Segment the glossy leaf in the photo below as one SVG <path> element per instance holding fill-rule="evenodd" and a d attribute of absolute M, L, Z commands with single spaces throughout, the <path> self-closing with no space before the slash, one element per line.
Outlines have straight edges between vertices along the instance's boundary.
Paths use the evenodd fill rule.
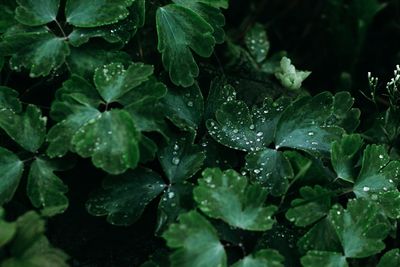
<path fill-rule="evenodd" d="M 347 267 L 349 266 L 347 262 L 345 257 L 339 253 L 323 251 L 310 251 L 303 257 L 301 259 L 302 266 L 307 267 L 321 266 L 340 267 Z"/>
<path fill-rule="evenodd" d="M 180 215 L 179 219 L 179 223 L 171 225 L 167 231 L 163 234 L 163 238 L 167 241 L 167 245 L 171 248 L 175 249 L 175 251 L 170 257 L 172 267 L 184 266 L 203 267 L 216 266 L 227 267 L 227 256 L 223 246 L 219 241 L 217 232 L 209 222 L 201 215 L 195 211 L 192 211 L 185 214 Z"/>
<path fill-rule="evenodd" d="M 21 112 L 22 108 L 21 104 L 18 98 L 18 92 L 8 87 L 2 86 L 0 86 L 0 110 L 4 109 L 8 109 L 12 110 L 16 112 Z"/>
<path fill-rule="evenodd" d="M 192 50 L 201 57 L 208 57 L 212 54 L 214 46 L 216 42 L 213 36 L 214 29 L 199 15 L 195 12 L 182 6 L 173 4 L 157 8 L 156 16 L 158 39 L 158 50 L 162 55 L 162 59 L 165 69 L 169 72 L 171 80 L 174 84 L 186 87 L 193 85 L 199 73 L 199 69 L 192 54 Z"/>
<path fill-rule="evenodd" d="M 36 158 L 31 165 L 27 185 L 27 194 L 35 208 L 40 208 L 43 215 L 52 216 L 64 212 L 68 206 L 69 201 L 65 194 L 68 190 L 68 188 L 59 177 L 58 177 L 53 173 L 59 169 L 56 162 L 50 161 L 43 158 Z"/>
<path fill-rule="evenodd" d="M 397 247 L 397 249 L 393 249 L 385 253 L 380 260 L 377 266 L 378 267 L 386 267 L 399 266 L 400 264 L 400 251 Z"/>
<path fill-rule="evenodd" d="M 279 196 L 285 193 L 288 188 L 289 180 L 293 178 L 294 174 L 290 163 L 286 157 L 281 152 L 271 149 L 264 149 L 257 152 L 253 152 L 249 153 L 246 157 L 246 162 L 245 167 L 249 172 L 252 179 L 255 183 L 260 184 L 264 188 L 270 193 L 275 196 Z"/>
<path fill-rule="evenodd" d="M 331 116 L 333 107 L 333 97 L 329 92 L 324 92 L 312 98 L 308 97 L 305 97 L 295 102 L 286 109 L 282 115 L 277 125 L 275 136 L 275 144 L 277 148 L 282 147 L 286 147 L 298 149 L 306 151 L 310 153 L 314 153 L 326 155 L 330 152 L 332 142 L 340 138 L 344 131 L 340 128 L 333 125 L 327 124 L 327 120 Z"/>
<path fill-rule="evenodd" d="M 137 168 L 137 169 L 129 171 L 122 175 L 117 177 L 113 176 L 108 176 L 103 182 L 102 188 L 93 194 L 87 202 L 86 207 L 89 213 L 95 216 L 107 216 L 107 221 L 112 224 L 117 225 L 130 225 L 139 219 L 145 208 L 150 202 L 162 192 L 166 185 L 158 174 L 149 169 L 141 168 Z"/>
<path fill-rule="evenodd" d="M 332 165 L 337 174 L 339 178 L 350 182 L 354 182 L 355 172 L 354 166 L 356 162 L 355 163 L 356 158 L 355 157 L 363 144 L 361 136 L 355 134 L 353 135 L 346 135 L 339 141 L 335 141 L 332 145 L 332 149 L 331 153 L 332 157 Z"/>
<path fill-rule="evenodd" d="M 353 191 L 358 198 L 366 198 L 378 204 L 390 218 L 400 218 L 400 193 L 397 189 L 397 184 L 399 183 L 400 167 L 400 161 L 390 161 L 389 155 L 388 155 L 384 146 L 373 145 L 369 145 L 364 151 L 362 162 L 362 167 L 358 177 L 354 184 Z"/>
<path fill-rule="evenodd" d="M 12 110 L 8 109 L 0 109 L 0 127 L 17 143 L 22 147 L 27 150 L 31 152 L 36 152 L 41 146 L 44 141 L 46 133 L 46 129 L 47 117 L 43 117 L 40 109 L 33 105 L 28 105 L 24 113 L 20 114 L 16 113 Z"/>
<path fill-rule="evenodd" d="M 100 114 L 95 118 L 90 120 L 81 127 L 71 139 L 74 151 L 83 157 L 91 157 L 94 165 L 112 174 L 120 174 L 130 168 L 135 168 L 139 160 L 139 144 L 140 136 L 131 117 L 128 112 L 114 109 Z"/>
<path fill-rule="evenodd" d="M 270 45 L 266 32 L 265 27 L 260 24 L 255 24 L 247 33 L 245 37 L 245 41 L 247 48 L 248 49 L 250 53 L 258 63 L 260 63 L 265 60 L 267 56 L 269 51 Z"/>
<path fill-rule="evenodd" d="M 379 206 L 364 199 L 359 199 L 355 200 L 349 200 L 346 211 L 339 205 L 335 205 L 330 212 L 329 217 L 340 240 L 346 257 L 353 258 L 362 258 L 370 256 L 380 252 L 386 247 L 383 241 L 388 234 L 388 230 L 385 219 L 380 212 Z"/>
<path fill-rule="evenodd" d="M 0 147 L 0 174 L 1 172 L 0 181 L 0 206 L 1 206 L 11 200 L 19 184 L 23 171 L 24 166 L 22 161 L 14 154 L 10 151 L 4 148 Z"/>
<path fill-rule="evenodd" d="M 223 220 L 232 226 L 247 230 L 258 231 L 264 231 L 270 229 L 274 223 L 273 215 L 276 210 L 276 206 L 265 206 L 266 192 L 258 185 L 253 185 L 249 184 L 246 177 L 240 175 L 233 170 L 223 172 L 216 168 L 214 169 L 206 169 L 203 173 L 202 178 L 198 180 L 199 185 L 194 190 L 194 198 L 198 205 L 201 211 L 210 217 Z"/>
<path fill-rule="evenodd" d="M 21 23 L 25 25 L 32 26 L 38 26 L 46 24 L 52 21 L 56 20 L 57 15 L 60 4 L 60 0 L 43 0 L 39 1 L 31 0 L 17 0 L 18 6 L 15 11 L 15 18 Z"/>
<path fill-rule="evenodd" d="M 250 111 L 246 104 L 242 101 L 233 101 L 225 102 L 216 113 L 216 121 L 212 120 L 207 121 L 207 127 L 211 136 L 220 143 L 231 148 L 244 151 L 258 151 L 267 147 L 273 140 L 276 125 L 283 110 L 286 104 L 287 100 L 283 98 L 274 102 L 270 99 L 266 99 L 262 107 L 261 108 L 255 107 Z"/>
<path fill-rule="evenodd" d="M 16 232 L 16 224 L 12 222 L 6 222 L 4 219 L 4 209 L 2 208 L 0 208 L 0 249 L 5 245 L 10 242 L 13 238 Z"/>
<path fill-rule="evenodd" d="M 131 6 L 134 1 L 132 0 L 96 0 L 88 2 L 81 0 L 67 0 L 65 9 L 65 13 L 66 19 L 68 23 L 78 27 L 96 27 L 115 23 L 125 18 L 129 15 L 128 7 Z"/>
<path fill-rule="evenodd" d="M 260 250 L 253 254 L 248 256 L 232 265 L 232 267 L 283 267 L 284 265 L 283 263 L 284 259 L 277 251 L 269 249 L 262 249 L 264 250 Z"/>
<path fill-rule="evenodd" d="M 194 175 L 202 167 L 205 157 L 204 151 L 197 145 L 193 145 L 191 136 L 184 136 L 182 137 L 174 138 L 169 141 L 167 146 L 159 150 L 158 154 L 158 158 L 166 176 L 171 183 L 178 183 L 188 179 Z"/>
<path fill-rule="evenodd" d="M 318 185 L 313 188 L 308 186 L 300 188 L 300 192 L 301 198 L 294 199 L 291 203 L 291 207 L 285 214 L 287 219 L 292 222 L 297 226 L 304 227 L 309 225 L 317 221 L 327 215 L 331 207 L 331 191 L 330 191 Z"/>
<path fill-rule="evenodd" d="M 107 103 L 113 102 L 123 95 L 125 94 L 145 81 L 148 80 L 149 76 L 153 73 L 153 67 L 149 65 L 145 65 L 142 63 L 136 63 L 132 64 L 125 70 L 124 66 L 120 63 L 112 63 L 97 69 L 94 76 L 94 82 L 99 93 L 106 102 Z"/>

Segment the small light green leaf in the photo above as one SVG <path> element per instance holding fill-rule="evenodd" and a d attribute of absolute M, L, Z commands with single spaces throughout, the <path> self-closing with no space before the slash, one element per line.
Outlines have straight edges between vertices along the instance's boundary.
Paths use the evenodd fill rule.
<path fill-rule="evenodd" d="M 94 119 L 89 120 L 86 124 L 82 126 L 72 138 L 72 143 L 74 151 L 83 157 L 92 157 L 92 161 L 95 166 L 104 170 L 112 174 L 120 174 L 130 168 L 135 168 L 139 160 L 139 144 L 140 136 L 131 117 L 127 111 L 114 109 L 100 114 Z"/>
<path fill-rule="evenodd" d="M 202 0 L 173 0 L 173 2 L 192 10 L 203 18 L 213 29 L 213 35 L 217 44 L 224 43 L 225 32 L 224 34 L 223 26 L 225 25 L 225 19 L 222 13 L 218 8 L 203 2 Z"/>
<path fill-rule="evenodd" d="M 194 198 L 202 212 L 213 218 L 219 219 L 223 220 L 232 226 L 247 230 L 256 231 L 264 231 L 270 229 L 274 223 L 274 219 L 271 218 L 276 210 L 276 206 L 264 206 L 267 193 L 258 185 L 250 185 L 245 177 L 240 175 L 233 170 L 223 172 L 219 169 L 215 168 L 203 170 L 203 177 L 198 180 L 199 184 L 194 190 Z"/>
<path fill-rule="evenodd" d="M 294 174 L 290 163 L 286 157 L 280 152 L 275 150 L 267 148 L 257 152 L 252 152 L 246 155 L 246 163 L 245 167 L 249 172 L 251 177 L 254 182 L 261 185 L 266 191 L 274 196 L 279 196 L 285 193 L 288 187 L 289 182 L 288 181 L 293 178 Z"/>
<path fill-rule="evenodd" d="M 291 207 L 285 214 L 287 219 L 295 224 L 296 226 L 303 227 L 307 226 L 317 221 L 327 215 L 331 207 L 331 191 L 317 185 L 314 188 L 307 186 L 300 188 L 300 192 L 301 198 L 294 199 L 291 203 Z"/>
<path fill-rule="evenodd" d="M 258 23 L 256 23 L 246 34 L 245 39 L 245 43 L 250 53 L 256 61 L 258 63 L 260 63 L 265 60 L 268 54 L 270 47 L 270 45 L 265 28 L 264 26 Z"/>
<path fill-rule="evenodd" d="M 126 93 L 139 85 L 148 79 L 153 72 L 153 67 L 149 65 L 145 65 L 142 63 L 133 63 L 125 70 L 124 66 L 120 63 L 111 63 L 111 64 L 102 66 L 95 71 L 94 82 L 98 91 L 105 101 L 108 103 L 115 101 L 120 97 Z"/>
<path fill-rule="evenodd" d="M 118 62 L 127 65 L 131 61 L 130 56 L 126 53 L 122 51 L 107 50 L 99 49 L 92 47 L 88 46 L 84 46 L 79 48 L 71 48 L 71 53 L 67 60 L 67 65 L 71 73 L 82 77 L 89 80 L 93 80 L 94 71 L 98 68 L 105 65 L 114 62 Z"/>
<path fill-rule="evenodd" d="M 202 166 L 205 158 L 205 154 L 201 147 L 193 144 L 193 139 L 190 135 L 186 135 L 181 137 L 171 138 L 166 146 L 159 150 L 158 154 L 158 158 L 166 176 L 171 183 L 178 183 L 188 179 L 194 175 Z"/>
<path fill-rule="evenodd" d="M 400 169 L 400 161 L 390 161 L 390 158 L 386 151 L 385 147 L 381 145 L 368 145 L 364 151 L 362 162 L 362 167 L 358 177 L 354 185 L 353 191 L 358 198 L 366 198 L 378 204 L 384 211 L 388 217 L 395 219 L 400 218 L 400 193 L 397 189 L 397 185 L 399 181 Z"/>
<path fill-rule="evenodd" d="M 199 69 L 192 54 L 192 50 L 201 57 L 208 57 L 212 54 L 214 46 L 216 42 L 213 36 L 213 29 L 202 17 L 192 10 L 176 4 L 171 4 L 157 9 L 156 15 L 158 39 L 158 50 L 162 55 L 162 59 L 165 69 L 169 72 L 171 80 L 174 84 L 186 87 L 193 85 L 199 73 Z"/>
<path fill-rule="evenodd" d="M 22 161 L 14 154 L 10 151 L 4 148 L 0 147 L 0 174 L 1 172 L 0 181 L 0 206 L 1 206 L 11 200 L 19 184 L 23 171 L 24 166 Z"/>
<path fill-rule="evenodd" d="M 210 134 L 217 142 L 234 149 L 245 151 L 258 151 L 267 147 L 273 141 L 273 137 L 276 125 L 283 110 L 286 105 L 287 99 L 281 98 L 274 102 L 270 99 L 265 99 L 263 106 L 261 108 L 255 107 L 250 111 L 246 104 L 242 101 L 229 101 L 224 103 L 216 113 L 216 121 L 212 120 L 207 120 L 207 127 Z"/>
<path fill-rule="evenodd" d="M 103 182 L 102 188 L 93 194 L 86 204 L 86 207 L 89 213 L 95 216 L 103 216 L 107 215 L 107 220 L 110 224 L 125 226 L 133 224 L 142 214 L 147 204 L 148 204 L 163 191 L 166 185 L 158 174 L 149 169 L 141 168 L 140 167 L 134 170 L 130 170 L 124 174 L 117 177 L 113 176 L 108 176 Z"/>
<path fill-rule="evenodd" d="M 65 13 L 66 19 L 68 23 L 78 27 L 96 27 L 115 23 L 121 20 L 126 18 L 129 14 L 128 7 L 131 6 L 134 0 L 93 0 L 89 2 L 81 0 L 67 0 L 65 9 Z"/>
<path fill-rule="evenodd" d="M 277 251 L 269 249 L 262 249 L 264 250 L 260 250 L 253 254 L 247 256 L 243 259 L 239 261 L 232 265 L 232 267 L 283 267 L 284 258 L 280 255 Z"/>
<path fill-rule="evenodd" d="M 334 267 L 347 267 L 349 266 L 346 260 L 346 257 L 344 256 L 340 253 L 325 251 L 311 251 L 301 258 L 301 260 L 302 266 L 307 267 L 325 266 Z"/>
<path fill-rule="evenodd" d="M 15 11 L 15 18 L 21 23 L 25 25 L 32 26 L 38 26 L 46 24 L 52 21 L 56 20 L 57 15 L 60 4 L 60 0 L 43 0 L 39 1 L 35 0 L 17 0 L 18 6 Z"/>
<path fill-rule="evenodd" d="M 43 158 L 37 158 L 31 165 L 27 185 L 27 194 L 31 201 L 34 207 L 41 209 L 41 213 L 46 216 L 53 216 L 57 214 L 62 213 L 67 209 L 69 201 L 65 194 L 68 190 L 68 188 L 59 177 L 57 177 L 53 172 L 59 170 L 59 167 L 56 162 L 47 160 Z"/>
<path fill-rule="evenodd" d="M 364 258 L 378 253 L 384 249 L 385 245 L 383 241 L 386 237 L 388 233 L 387 221 L 381 214 L 379 206 L 365 199 L 358 199 L 354 200 L 350 199 L 347 205 L 347 210 L 345 210 L 338 204 L 333 207 L 329 213 L 329 217 L 340 240 L 346 257 L 355 258 Z"/>
<path fill-rule="evenodd" d="M 4 109 L 4 108 L 13 110 L 13 111 L 17 112 L 21 112 L 22 108 L 21 104 L 18 98 L 19 93 L 16 91 L 8 87 L 2 86 L 0 86 L 0 110 Z"/>
<path fill-rule="evenodd" d="M 217 232 L 209 222 L 205 218 L 195 211 L 192 211 L 179 216 L 179 223 L 172 224 L 167 231 L 163 234 L 163 238 L 167 241 L 168 246 L 176 250 L 170 257 L 171 263 L 171 267 L 189 266 L 194 267 L 207 267 L 214 266 L 227 267 L 227 256 L 223 246 L 219 241 Z"/>
<path fill-rule="evenodd" d="M 340 241 L 332 223 L 328 218 L 325 218 L 316 223 L 306 234 L 301 237 L 297 243 L 300 252 L 304 253 L 310 250 L 326 251 L 330 251 L 341 252 L 342 248 Z"/>
<path fill-rule="evenodd" d="M 165 190 L 160 200 L 158 208 L 158 212 L 157 225 L 156 233 L 161 233 L 171 224 L 175 222 L 179 214 L 186 212 L 194 208 L 194 203 L 192 193 L 194 185 L 190 183 L 185 181 L 182 183 L 175 184 L 168 186 L 168 190 Z"/>
<path fill-rule="evenodd" d="M 12 257 L 2 262 L 2 267 L 32 267 L 41 266 L 68 267 L 67 260 L 70 258 L 64 252 L 51 246 L 44 234 L 45 229 L 44 222 L 36 212 L 29 212 L 18 218 L 17 223 L 17 232 L 11 246 L 10 251 Z"/>
<path fill-rule="evenodd" d="M 200 89 L 197 83 L 189 87 L 185 88 L 170 88 L 167 94 L 163 100 L 163 107 L 165 115 L 172 122 L 178 127 L 185 130 L 189 131 L 193 131 L 197 129 L 202 119 L 202 116 L 204 112 L 204 102 L 202 94 Z"/>
<path fill-rule="evenodd" d="M 282 147 L 286 147 L 298 149 L 306 151 L 310 153 L 315 153 L 325 155 L 330 152 L 332 142 L 339 139 L 343 133 L 343 129 L 327 123 L 328 118 L 330 117 L 333 111 L 333 97 L 331 93 L 327 92 L 323 92 L 313 97 L 304 97 L 291 104 L 283 113 L 277 125 L 275 136 L 275 144 L 277 148 Z"/>
<path fill-rule="evenodd" d="M 309 71 L 302 71 L 296 70 L 295 66 L 293 65 L 292 64 L 290 59 L 286 57 L 283 57 L 280 62 L 280 67 L 275 73 L 276 78 L 281 81 L 282 84 L 285 88 L 293 90 L 297 90 L 301 88 L 302 82 L 312 73 Z"/>
<path fill-rule="evenodd" d="M 355 157 L 363 145 L 363 141 L 360 135 L 356 134 L 350 135 L 344 135 L 340 141 L 333 142 L 331 152 L 331 157 L 332 165 L 337 174 L 339 178 L 350 182 L 354 182 L 355 172 L 355 168 L 354 168 L 356 161 Z"/>
<path fill-rule="evenodd" d="M 398 249 L 393 249 L 385 253 L 380 260 L 377 266 L 378 267 L 387 267 L 400 266 L 400 249 L 396 248 Z"/>
<path fill-rule="evenodd" d="M 8 32 L 4 34 L 2 42 L 0 44 L 0 50 L 6 55 L 11 56 L 10 65 L 12 70 L 20 71 L 22 67 L 24 67 L 30 70 L 30 77 L 46 76 L 53 70 L 57 69 L 65 62 L 65 58 L 69 55 L 70 51 L 68 45 L 64 39 L 56 36 L 48 31 L 44 28 L 40 27 L 41 28 L 32 28 L 28 30 L 23 28 Z"/>
<path fill-rule="evenodd" d="M 27 150 L 31 152 L 36 152 L 41 146 L 44 141 L 46 133 L 46 127 L 47 117 L 43 117 L 40 109 L 33 105 L 28 105 L 24 113 L 20 114 L 16 113 L 12 110 L 8 109 L 0 109 L 0 127 L 17 143 L 22 147 Z"/>

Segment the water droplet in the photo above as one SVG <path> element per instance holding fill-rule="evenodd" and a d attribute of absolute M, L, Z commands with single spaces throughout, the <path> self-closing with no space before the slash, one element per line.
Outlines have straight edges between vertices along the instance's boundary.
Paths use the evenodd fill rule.
<path fill-rule="evenodd" d="M 379 158 L 382 159 L 385 157 L 383 155 L 379 155 Z"/>
<path fill-rule="evenodd" d="M 369 187 L 365 186 L 364 185 L 363 190 L 365 192 L 367 192 L 371 189 Z"/>
<path fill-rule="evenodd" d="M 172 160 L 172 164 L 177 165 L 180 163 L 180 159 L 177 157 L 173 157 Z"/>
<path fill-rule="evenodd" d="M 249 130 L 254 130 L 255 128 L 256 127 L 252 124 L 252 126 L 251 124 L 249 128 L 251 129 Z"/>
<path fill-rule="evenodd" d="M 255 135 L 259 136 L 259 137 L 263 135 L 263 132 L 259 132 Z"/>
<path fill-rule="evenodd" d="M 188 108 L 189 107 L 193 107 L 193 103 L 194 102 L 190 101 L 188 102 L 187 103 Z"/>

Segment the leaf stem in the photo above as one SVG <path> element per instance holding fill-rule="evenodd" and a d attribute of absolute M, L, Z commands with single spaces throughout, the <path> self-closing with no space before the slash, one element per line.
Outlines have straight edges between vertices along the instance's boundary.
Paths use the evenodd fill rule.
<path fill-rule="evenodd" d="M 68 38 L 66 34 L 60 24 L 57 19 L 54 19 L 54 21 L 60 30 L 63 36 L 67 41 L 68 39 Z"/>

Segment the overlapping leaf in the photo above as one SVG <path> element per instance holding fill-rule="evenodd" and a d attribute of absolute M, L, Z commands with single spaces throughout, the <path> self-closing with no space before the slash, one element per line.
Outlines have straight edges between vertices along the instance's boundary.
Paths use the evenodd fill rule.
<path fill-rule="evenodd" d="M 10 151 L 4 148 L 0 147 L 0 171 L 1 175 L 0 180 L 0 206 L 9 201 L 13 196 L 19 184 L 22 175 L 23 169 L 23 162 L 14 154 Z"/>
<path fill-rule="evenodd" d="M 274 222 L 273 215 L 276 210 L 276 206 L 265 206 L 266 192 L 258 185 L 253 185 L 249 184 L 246 177 L 240 175 L 233 170 L 229 170 L 224 172 L 215 168 L 213 169 L 206 169 L 203 173 L 203 177 L 198 180 L 199 184 L 194 190 L 194 198 L 201 210 L 210 217 L 223 220 L 232 226 L 247 230 L 258 231 L 262 231 L 270 229 Z"/>

